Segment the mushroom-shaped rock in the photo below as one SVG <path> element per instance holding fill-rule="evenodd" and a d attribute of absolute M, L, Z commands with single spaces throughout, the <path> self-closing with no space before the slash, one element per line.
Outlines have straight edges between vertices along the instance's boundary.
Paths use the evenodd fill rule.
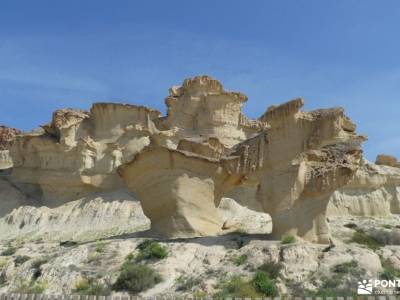
<path fill-rule="evenodd" d="M 238 145 L 234 154 L 240 156 L 240 162 L 238 166 L 238 172 L 255 174 L 260 180 L 257 196 L 265 211 L 270 214 L 273 222 L 273 235 L 279 237 L 285 234 L 296 235 L 313 242 L 329 242 L 329 230 L 326 220 L 326 213 L 329 196 L 338 188 L 347 184 L 359 166 L 362 151 L 360 145 L 365 138 L 355 134 L 355 125 L 343 114 L 343 109 L 339 108 L 303 112 L 299 110 L 303 105 L 303 99 L 296 99 L 276 107 L 272 107 L 260 118 L 269 123 L 271 127 L 261 134 Z"/>
<path fill-rule="evenodd" d="M 119 167 L 118 171 L 129 188 L 139 196 L 145 215 L 151 219 L 151 230 L 166 237 L 176 238 L 215 235 L 219 233 L 223 224 L 218 212 L 217 208 L 223 194 L 240 183 L 240 176 L 233 175 L 225 168 L 225 164 L 229 163 L 229 159 L 213 159 L 190 152 L 179 150 L 175 150 L 159 146 L 149 146 L 135 156 L 132 161 Z"/>

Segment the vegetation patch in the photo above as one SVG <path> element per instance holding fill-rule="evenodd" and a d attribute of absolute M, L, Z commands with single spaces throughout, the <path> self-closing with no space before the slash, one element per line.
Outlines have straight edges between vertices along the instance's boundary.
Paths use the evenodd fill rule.
<path fill-rule="evenodd" d="M 181 276 L 175 281 L 177 282 L 177 286 L 176 290 L 179 291 L 190 291 L 195 287 L 201 284 L 202 282 L 201 278 L 192 276 L 187 277 Z"/>
<path fill-rule="evenodd" d="M 282 235 L 281 242 L 283 244 L 290 244 L 296 242 L 296 238 L 292 235 L 284 235 L 283 237 Z"/>
<path fill-rule="evenodd" d="M 237 266 L 243 265 L 247 260 L 248 258 L 248 256 L 244 254 L 243 255 L 237 256 L 233 258 L 233 263 Z"/>
<path fill-rule="evenodd" d="M 10 245 L 8 245 L 8 247 L 0 253 L 1 256 L 11 256 L 16 253 L 17 249 L 14 247 Z"/>
<path fill-rule="evenodd" d="M 31 259 L 31 257 L 24 255 L 19 255 L 15 257 L 14 262 L 16 266 L 22 265 L 24 263 Z"/>
<path fill-rule="evenodd" d="M 156 241 L 152 240 L 146 240 L 137 246 L 139 253 L 136 257 L 136 261 L 147 260 L 159 260 L 167 257 L 168 255 L 167 249 L 161 245 Z"/>
<path fill-rule="evenodd" d="M 274 297 L 278 295 L 278 289 L 274 280 L 270 278 L 268 274 L 266 272 L 262 271 L 257 271 L 254 277 L 252 282 L 256 290 L 263 295 L 269 297 Z"/>
<path fill-rule="evenodd" d="M 278 295 L 278 289 L 275 280 L 270 278 L 266 272 L 262 271 L 257 271 L 252 280 L 248 281 L 245 280 L 239 276 L 233 276 L 230 280 L 220 283 L 217 287 L 221 290 L 215 294 L 214 293 L 214 298 L 220 299 L 231 298 L 259 298 L 265 296 L 269 297 L 273 297 Z"/>
<path fill-rule="evenodd" d="M 383 244 L 375 238 L 369 235 L 362 230 L 358 229 L 353 234 L 351 241 L 359 244 L 364 245 L 372 250 L 378 250 L 381 246 L 382 248 Z"/>
<path fill-rule="evenodd" d="M 357 271 L 358 265 L 357 261 L 353 260 L 352 261 L 339 264 L 334 266 L 333 268 L 333 272 L 337 273 L 346 274 L 353 274 Z"/>
<path fill-rule="evenodd" d="M 394 267 L 392 263 L 388 260 L 385 260 L 383 261 L 382 262 L 383 271 L 380 275 L 380 279 L 387 280 L 395 280 L 400 278 L 400 270 Z"/>
<path fill-rule="evenodd" d="M 78 294 L 81 295 L 92 295 L 103 296 L 107 296 L 111 294 L 111 288 L 107 285 L 102 283 L 98 280 L 84 278 L 80 278 L 76 283 L 73 292 Z"/>
<path fill-rule="evenodd" d="M 277 262 L 267 262 L 269 263 L 265 263 L 258 268 L 259 271 L 262 271 L 266 273 L 270 279 L 277 279 L 280 275 L 281 269 L 282 271 L 283 266 L 281 263 Z"/>
<path fill-rule="evenodd" d="M 47 284 L 44 282 L 39 282 L 24 280 L 20 279 L 17 283 L 15 287 L 12 291 L 13 293 L 28 294 L 42 294 L 47 288 Z"/>
<path fill-rule="evenodd" d="M 258 298 L 263 296 L 257 291 L 252 283 L 244 280 L 238 276 L 234 276 L 229 280 L 225 282 L 220 283 L 218 287 L 220 291 L 214 294 L 214 298 L 220 299 L 231 298 Z"/>
<path fill-rule="evenodd" d="M 130 262 L 125 262 L 121 268 L 121 272 L 118 278 L 114 284 L 113 283 L 112 289 L 118 291 L 127 291 L 131 293 L 136 294 L 151 288 L 162 281 L 161 275 L 155 270 L 146 265 L 138 264 Z"/>

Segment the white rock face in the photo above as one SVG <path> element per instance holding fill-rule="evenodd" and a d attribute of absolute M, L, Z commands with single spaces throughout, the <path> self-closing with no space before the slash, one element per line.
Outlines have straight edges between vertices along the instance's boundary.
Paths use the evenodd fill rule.
<path fill-rule="evenodd" d="M 234 199 L 226 198 L 222 198 L 221 202 L 218 208 L 220 214 L 225 226 L 229 229 L 238 230 L 246 233 L 253 234 L 267 234 L 272 232 L 272 222 L 271 218 L 268 214 L 251 210 L 238 204 Z"/>
<path fill-rule="evenodd" d="M 28 201 L 15 190 L 8 188 L 8 195 L 16 199 L 20 198 L 20 202 L 11 204 L 14 206 L 12 211 L 9 203 L 0 202 L 2 210 L 0 221 L 0 239 L 8 240 L 17 238 L 31 240 L 42 239 L 51 241 L 68 240 L 82 241 L 113 236 L 145 230 L 150 227 L 150 221 L 143 213 L 142 209 L 139 202 L 129 194 L 124 192 L 115 192 L 98 194 L 65 203 L 59 206 L 46 207 L 37 202 L 34 207 L 34 202 Z M 0 192 L 0 199 L 4 196 Z"/>
<path fill-rule="evenodd" d="M 328 207 L 328 215 L 334 216 L 344 215 L 367 216 L 381 216 L 386 217 L 391 215 L 400 213 L 400 168 L 382 165 L 376 165 L 365 161 L 360 169 L 356 173 L 353 179 L 346 186 L 335 191 L 330 199 Z"/>

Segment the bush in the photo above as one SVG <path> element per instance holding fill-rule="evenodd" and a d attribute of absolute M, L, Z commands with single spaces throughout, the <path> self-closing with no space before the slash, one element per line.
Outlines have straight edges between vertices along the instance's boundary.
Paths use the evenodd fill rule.
<path fill-rule="evenodd" d="M 180 276 L 177 280 L 177 285 L 178 283 L 176 290 L 179 291 L 187 291 L 191 290 L 196 286 L 200 285 L 202 281 L 201 280 L 200 278 L 191 276 L 187 277 Z"/>
<path fill-rule="evenodd" d="M 387 280 L 392 280 L 399 279 L 400 277 L 400 270 L 396 269 L 388 260 L 382 261 L 383 271 L 380 275 L 380 279 Z"/>
<path fill-rule="evenodd" d="M 132 262 L 127 262 L 123 264 L 120 275 L 114 284 L 112 288 L 117 291 L 127 291 L 135 294 L 151 288 L 162 281 L 161 275 L 155 270 L 145 265 L 130 263 Z"/>
<path fill-rule="evenodd" d="M 29 256 L 22 255 L 18 255 L 14 260 L 15 265 L 17 266 L 21 265 L 27 261 L 31 259 L 30 258 Z"/>
<path fill-rule="evenodd" d="M 20 280 L 12 291 L 13 293 L 28 294 L 41 294 L 46 290 L 47 286 L 47 284 L 43 282 L 37 282 Z"/>
<path fill-rule="evenodd" d="M 106 244 L 103 242 L 97 242 L 95 246 L 95 252 L 100 253 L 104 253 L 104 252 L 106 248 Z"/>
<path fill-rule="evenodd" d="M 353 260 L 352 261 L 339 264 L 333 267 L 333 272 L 338 273 L 346 274 L 350 274 L 353 273 L 354 269 L 355 269 L 359 266 L 358 265 L 357 261 Z"/>
<path fill-rule="evenodd" d="M 4 286 L 7 282 L 7 281 L 6 277 L 4 273 L 0 273 L 0 287 Z"/>
<path fill-rule="evenodd" d="M 352 238 L 352 242 L 364 245 L 372 250 L 377 250 L 382 246 L 383 246 L 378 240 L 361 230 L 356 230 L 353 234 Z"/>
<path fill-rule="evenodd" d="M 2 256 L 10 256 L 14 254 L 15 254 L 17 249 L 14 247 L 10 245 L 9 245 L 7 249 L 3 250 L 0 254 Z"/>
<path fill-rule="evenodd" d="M 137 261 L 154 259 L 158 260 L 167 257 L 168 253 L 165 247 L 161 246 L 158 242 L 150 240 L 146 240 L 137 246 L 137 249 L 139 249 L 139 253 L 137 257 L 136 258 Z"/>
<path fill-rule="evenodd" d="M 243 264 L 247 261 L 248 257 L 248 256 L 244 254 L 239 256 L 238 256 L 233 259 L 234 264 L 237 266 L 239 266 Z"/>
<path fill-rule="evenodd" d="M 292 235 L 284 235 L 283 237 L 282 235 L 281 242 L 283 244 L 290 244 L 295 242 L 296 240 L 294 236 Z"/>
<path fill-rule="evenodd" d="M 253 283 L 255 287 L 256 290 L 260 293 L 268 297 L 273 297 L 277 296 L 278 292 L 277 286 L 273 280 L 269 278 L 267 273 L 262 271 L 257 271 L 253 279 Z"/>
<path fill-rule="evenodd" d="M 91 279 L 81 278 L 76 282 L 74 291 L 72 292 L 82 295 L 92 295 L 103 296 L 107 296 L 111 294 L 111 288 L 107 286 L 96 280 Z"/>
<path fill-rule="evenodd" d="M 272 279 L 276 279 L 279 277 L 281 270 L 283 267 L 281 263 L 269 262 L 270 263 L 265 263 L 258 268 L 261 271 L 265 272 L 268 276 L 268 277 Z"/>
<path fill-rule="evenodd" d="M 214 293 L 214 298 L 220 299 L 231 298 L 259 298 L 263 295 L 259 294 L 252 283 L 244 281 L 241 277 L 235 276 L 228 281 L 221 284 L 221 290 L 215 294 Z"/>

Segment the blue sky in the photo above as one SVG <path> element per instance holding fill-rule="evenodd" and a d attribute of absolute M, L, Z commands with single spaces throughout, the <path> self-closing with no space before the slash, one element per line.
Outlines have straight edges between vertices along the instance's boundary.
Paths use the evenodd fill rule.
<path fill-rule="evenodd" d="M 164 100 L 170 86 L 180 84 L 184 78 L 202 74 L 208 74 L 222 81 L 226 88 L 245 93 L 250 98 L 244 109 L 249 117 L 259 117 L 269 105 L 277 104 L 302 95 L 306 100 L 306 109 L 339 106 L 344 107 L 347 113 L 358 125 L 358 131 L 370 136 L 365 148 L 367 159 L 374 160 L 377 153 L 388 153 L 400 157 L 400 38 L 400 1 L 339 0 L 331 1 L 310 0 L 242 1 L 229 0 L 177 1 L 126 1 L 78 0 L 61 1 L 1 0 L 0 5 L 0 123 L 27 130 L 50 121 L 52 111 L 58 108 L 70 107 L 88 109 L 93 102 L 108 100 L 147 105 L 164 111 Z"/>

